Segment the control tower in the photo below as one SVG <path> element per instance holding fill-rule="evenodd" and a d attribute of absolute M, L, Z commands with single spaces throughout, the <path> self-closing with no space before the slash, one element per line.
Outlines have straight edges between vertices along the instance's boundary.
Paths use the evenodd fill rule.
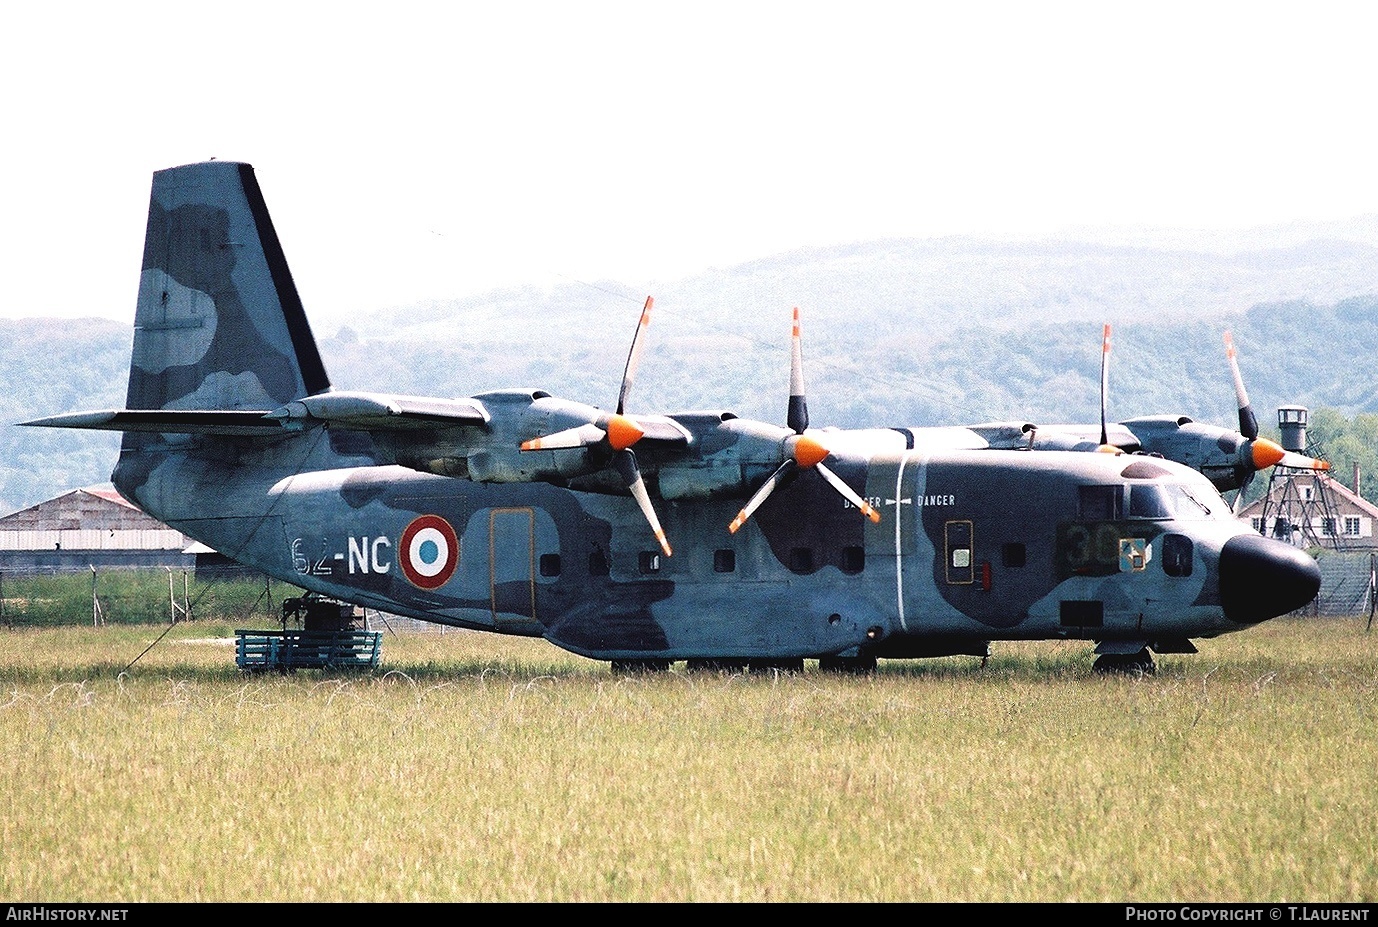
<path fill-rule="evenodd" d="M 1333 488 L 1328 472 L 1279 466 L 1273 467 L 1267 492 L 1264 498 L 1259 529 L 1262 534 L 1303 547 L 1323 547 L 1338 550 L 1345 549 L 1344 536 L 1340 529 Z M 1307 434 L 1309 410 L 1301 406 L 1283 406 L 1277 410 L 1282 449 L 1318 459 L 1327 459 L 1318 443 L 1310 441 Z"/>

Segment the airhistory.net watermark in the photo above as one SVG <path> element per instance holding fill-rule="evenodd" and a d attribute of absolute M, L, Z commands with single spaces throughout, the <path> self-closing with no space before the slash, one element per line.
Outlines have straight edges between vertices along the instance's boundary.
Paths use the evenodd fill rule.
<path fill-rule="evenodd" d="M 5 922 L 47 922 L 52 921 L 75 922 L 116 922 L 128 920 L 129 908 L 122 907 L 73 906 L 55 905 L 7 905 L 5 916 Z"/>

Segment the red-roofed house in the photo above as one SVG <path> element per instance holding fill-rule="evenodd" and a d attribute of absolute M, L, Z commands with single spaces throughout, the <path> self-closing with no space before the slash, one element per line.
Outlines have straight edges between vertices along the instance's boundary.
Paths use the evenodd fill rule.
<path fill-rule="evenodd" d="M 1361 497 L 1351 488 L 1325 474 L 1301 471 L 1271 481 L 1268 495 L 1243 507 L 1239 514 L 1259 533 L 1305 547 L 1331 548 L 1336 550 L 1367 551 L 1378 549 L 1378 507 Z"/>

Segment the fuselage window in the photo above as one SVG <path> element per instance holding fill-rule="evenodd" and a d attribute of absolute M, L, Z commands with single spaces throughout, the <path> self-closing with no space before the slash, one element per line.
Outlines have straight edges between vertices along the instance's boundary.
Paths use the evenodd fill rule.
<path fill-rule="evenodd" d="M 661 554 L 657 551 L 641 551 L 638 555 L 638 566 L 641 573 L 645 574 L 656 573 L 661 570 Z"/>
<path fill-rule="evenodd" d="M 1193 565 L 1193 542 L 1186 536 L 1174 534 L 1165 534 L 1163 540 L 1163 570 L 1167 575 L 1177 577 L 1186 577 L 1192 575 Z"/>
<path fill-rule="evenodd" d="M 789 556 L 789 567 L 791 571 L 798 573 L 809 573 L 813 571 L 813 549 L 804 547 L 791 548 Z"/>
<path fill-rule="evenodd" d="M 1123 518 L 1123 487 L 1116 485 L 1106 486 L 1079 486 L 1079 519 L 1083 521 L 1115 521 Z"/>
<path fill-rule="evenodd" d="M 560 575 L 561 571 L 561 558 L 559 554 L 555 553 L 548 553 L 540 555 L 539 562 L 539 567 L 540 575 L 544 577 L 556 577 Z"/>
<path fill-rule="evenodd" d="M 1012 568 L 1023 568 L 1026 564 L 1026 545 L 1022 543 L 1006 543 L 1001 546 L 1001 559 L 1003 567 Z"/>
<path fill-rule="evenodd" d="M 735 571 L 735 550 L 730 549 L 716 549 L 714 552 L 714 571 L 720 573 L 731 573 Z"/>
<path fill-rule="evenodd" d="M 865 552 L 863 546 L 845 546 L 842 551 L 842 569 L 845 574 L 853 575 L 861 573 L 865 567 Z"/>

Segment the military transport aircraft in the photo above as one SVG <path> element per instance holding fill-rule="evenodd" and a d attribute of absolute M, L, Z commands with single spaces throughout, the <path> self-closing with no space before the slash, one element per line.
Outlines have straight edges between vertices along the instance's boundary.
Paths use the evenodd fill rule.
<path fill-rule="evenodd" d="M 1250 533 L 1201 473 L 1168 460 L 1132 455 L 945 449 L 902 429 L 810 429 L 795 330 L 790 397 L 783 427 L 720 411 L 643 415 L 626 409 L 651 302 L 639 324 L 614 412 L 525 388 L 451 399 L 333 390 L 250 165 L 207 161 L 154 174 L 126 409 L 56 416 L 26 424 L 122 431 L 124 436 L 112 479 L 120 493 L 145 511 L 232 558 L 320 595 L 434 622 L 545 639 L 567 650 L 623 668 L 656 669 L 684 659 L 692 666 L 800 667 L 815 657 L 823 670 L 871 670 L 879 659 L 986 653 L 991 640 L 1072 638 L 1096 642 L 1099 669 L 1149 672 L 1152 652 L 1196 652 L 1191 640 L 1232 632 L 1301 607 L 1319 591 L 1319 568 L 1303 551 Z"/>

